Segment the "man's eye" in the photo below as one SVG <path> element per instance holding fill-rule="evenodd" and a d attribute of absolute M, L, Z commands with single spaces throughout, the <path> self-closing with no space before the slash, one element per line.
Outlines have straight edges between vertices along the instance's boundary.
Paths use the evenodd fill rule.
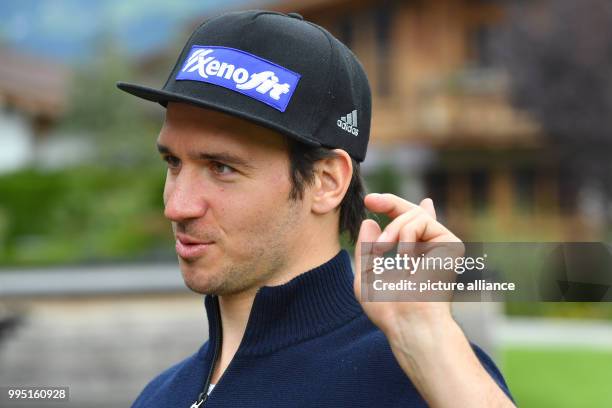
<path fill-rule="evenodd" d="M 180 160 L 177 158 L 173 156 L 165 156 L 164 155 L 163 160 L 167 162 L 169 168 L 178 168 L 180 165 Z"/>
<path fill-rule="evenodd" d="M 231 174 L 236 171 L 231 167 L 225 164 L 218 162 L 211 162 L 211 167 L 214 173 L 221 175 L 226 175 Z"/>

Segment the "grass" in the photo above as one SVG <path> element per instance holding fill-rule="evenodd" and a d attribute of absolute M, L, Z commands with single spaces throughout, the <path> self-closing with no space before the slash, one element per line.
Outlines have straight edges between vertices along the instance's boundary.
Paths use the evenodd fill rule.
<path fill-rule="evenodd" d="M 503 350 L 502 357 L 502 370 L 515 399 L 519 407 L 536 408 L 554 407 L 555 408 L 573 407 L 587 408 L 612 407 L 612 351 L 595 351 L 587 349 L 563 348 L 509 347 Z"/>

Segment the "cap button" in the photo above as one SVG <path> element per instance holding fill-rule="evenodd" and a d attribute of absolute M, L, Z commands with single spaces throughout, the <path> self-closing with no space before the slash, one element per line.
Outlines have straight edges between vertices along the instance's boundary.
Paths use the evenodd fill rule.
<path fill-rule="evenodd" d="M 303 16 L 298 13 L 294 12 L 291 12 L 287 14 L 287 16 L 300 20 L 304 20 Z"/>

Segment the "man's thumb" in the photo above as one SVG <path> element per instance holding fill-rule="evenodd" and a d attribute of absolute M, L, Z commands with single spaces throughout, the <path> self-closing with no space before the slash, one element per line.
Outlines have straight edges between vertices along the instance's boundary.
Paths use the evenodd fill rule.
<path fill-rule="evenodd" d="M 355 288 L 356 294 L 359 298 L 361 278 L 361 271 L 362 259 L 367 264 L 368 257 L 371 256 L 373 245 L 376 241 L 382 232 L 380 227 L 373 219 L 367 219 L 362 222 L 355 246 Z"/>
<path fill-rule="evenodd" d="M 359 232 L 356 245 L 356 251 L 360 250 L 359 245 L 363 242 L 375 242 L 382 232 L 380 227 L 376 221 L 369 219 L 365 219 L 362 223 Z"/>

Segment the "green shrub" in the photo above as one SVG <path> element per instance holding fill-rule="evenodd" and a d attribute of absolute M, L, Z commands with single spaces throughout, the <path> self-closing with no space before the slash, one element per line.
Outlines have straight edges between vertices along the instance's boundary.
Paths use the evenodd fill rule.
<path fill-rule="evenodd" d="M 0 265 L 18 265 L 97 261 L 113 258 L 131 259 L 143 256 L 154 248 L 161 247 L 170 240 L 170 227 L 163 217 L 162 195 L 164 175 L 161 167 L 157 167 L 107 169 L 109 168 L 81 167 L 45 172 L 37 170 L 26 170 L 0 176 Z"/>

